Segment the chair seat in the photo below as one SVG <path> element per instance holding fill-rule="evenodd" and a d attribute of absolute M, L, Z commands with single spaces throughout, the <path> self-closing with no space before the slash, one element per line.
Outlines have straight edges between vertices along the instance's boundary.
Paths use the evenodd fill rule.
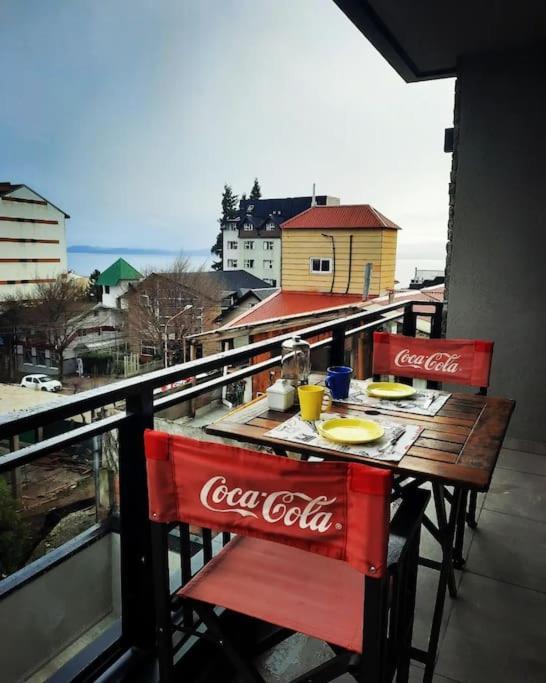
<path fill-rule="evenodd" d="M 278 543 L 239 536 L 233 539 L 179 592 L 181 596 L 216 605 L 343 647 L 351 651 L 360 653 L 362 649 L 364 587 L 364 576 L 346 563 Z"/>

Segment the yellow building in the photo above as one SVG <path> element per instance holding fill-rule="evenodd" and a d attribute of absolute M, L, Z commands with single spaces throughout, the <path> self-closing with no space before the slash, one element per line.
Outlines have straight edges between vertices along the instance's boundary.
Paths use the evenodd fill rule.
<path fill-rule="evenodd" d="M 394 287 L 398 226 L 369 205 L 344 205 L 338 206 L 314 206 L 282 224 L 282 272 L 281 285 L 284 292 L 294 291 L 360 295 L 364 293 L 367 264 L 372 264 L 368 296 L 377 296 Z"/>

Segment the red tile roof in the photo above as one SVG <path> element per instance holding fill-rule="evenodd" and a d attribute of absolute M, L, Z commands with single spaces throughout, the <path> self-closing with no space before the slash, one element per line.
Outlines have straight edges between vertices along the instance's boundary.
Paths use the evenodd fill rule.
<path fill-rule="evenodd" d="M 401 228 L 367 203 L 362 205 L 316 206 L 308 209 L 281 224 L 282 229 L 306 228 L 311 229 L 379 229 L 383 228 L 396 229 Z"/>
<path fill-rule="evenodd" d="M 246 311 L 226 324 L 223 329 L 259 323 L 280 318 L 318 311 L 363 303 L 361 295 L 330 294 L 311 292 L 288 292 L 280 290 L 252 308 Z"/>
<path fill-rule="evenodd" d="M 289 292 L 278 290 L 277 292 L 224 325 L 222 329 L 228 329 L 236 327 L 256 324 L 306 313 L 323 312 L 331 308 L 354 306 L 361 304 L 367 308 L 387 305 L 390 299 L 387 295 L 370 299 L 364 303 L 360 295 L 352 295 L 330 294 L 311 292 Z M 406 301 L 442 302 L 444 298 L 444 284 L 418 290 L 404 290 L 395 292 L 394 301 L 402 303 Z"/>

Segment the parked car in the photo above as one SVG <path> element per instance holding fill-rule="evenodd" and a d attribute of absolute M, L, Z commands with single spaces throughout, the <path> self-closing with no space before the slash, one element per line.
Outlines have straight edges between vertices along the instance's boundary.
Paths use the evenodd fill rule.
<path fill-rule="evenodd" d="M 44 374 L 31 374 L 23 377 L 20 383 L 20 387 L 29 388 L 36 390 L 52 392 L 58 392 L 62 390 L 62 383 Z"/>

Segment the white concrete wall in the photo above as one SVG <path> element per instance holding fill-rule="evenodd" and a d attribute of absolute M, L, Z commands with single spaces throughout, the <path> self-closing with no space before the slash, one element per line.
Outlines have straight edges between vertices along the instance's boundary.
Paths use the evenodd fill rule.
<path fill-rule="evenodd" d="M 534 441 L 546 441 L 544 421 L 546 362 L 546 280 L 544 267 L 546 220 L 545 200 L 546 178 L 546 138 L 544 131 L 546 104 L 546 62 L 542 53 L 537 52 L 506 58 L 485 59 L 477 57 L 463 60 L 460 66 L 460 122 L 457 161 L 452 252 L 447 329 L 447 336 L 490 339 L 495 342 L 495 347 L 490 394 L 514 398 L 517 402 L 509 432 L 510 437 Z"/>
<path fill-rule="evenodd" d="M 281 237 L 267 237 L 265 232 L 263 237 L 238 237 L 238 230 L 223 229 L 223 245 L 224 251 L 223 258 L 224 270 L 232 270 L 243 269 L 261 279 L 268 280 L 275 280 L 275 286 L 280 286 L 281 276 Z M 273 250 L 266 250 L 264 242 L 272 242 Z M 246 249 L 244 245 L 248 240 L 253 243 L 253 249 Z M 272 268 L 266 267 L 263 261 L 272 261 Z M 247 260 L 254 260 L 253 266 L 245 265 Z M 229 246 L 230 242 L 236 243 L 238 247 L 234 248 Z M 232 264 L 231 261 L 236 261 L 236 265 Z"/>
<path fill-rule="evenodd" d="M 66 230 L 64 214 L 51 205 L 33 204 L 11 201 L 5 197 L 0 197 L 0 217 L 51 220 L 58 221 L 58 224 L 33 223 L 5 220 L 0 220 L 0 259 L 59 259 L 55 262 L 21 262 L 7 263 L 0 261 L 0 299 L 17 293 L 28 294 L 34 289 L 34 284 L 2 284 L 7 281 L 34 280 L 45 280 L 52 279 L 67 270 Z M 41 198 L 25 186 L 8 195 L 15 198 L 41 200 Z M 57 243 L 29 242 L 10 242 L 5 239 L 53 240 Z"/>
<path fill-rule="evenodd" d="M 108 294 L 103 287 L 102 301 L 102 305 L 112 308 L 118 308 L 118 298 L 127 292 L 129 285 L 129 281 L 121 281 L 115 286 L 110 286 Z"/>
<path fill-rule="evenodd" d="M 238 239 L 238 229 L 233 229 L 228 227 L 228 228 L 223 229 L 222 233 L 223 237 L 223 270 L 235 270 L 243 267 L 239 263 L 239 258 L 243 259 L 240 253 Z M 234 242 L 237 244 L 237 248 L 230 248 L 228 245 L 229 242 Z M 228 265 L 231 260 L 237 261 L 237 265 Z"/>

